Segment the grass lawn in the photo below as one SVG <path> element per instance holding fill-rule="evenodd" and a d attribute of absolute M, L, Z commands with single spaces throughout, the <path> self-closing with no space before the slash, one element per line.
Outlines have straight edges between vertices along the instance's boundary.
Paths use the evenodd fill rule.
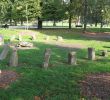
<path fill-rule="evenodd" d="M 106 57 L 106 58 L 99 56 L 100 50 L 106 49 L 110 51 L 110 44 L 110 40 L 97 40 L 85 37 L 78 33 L 82 33 L 80 29 L 74 29 L 70 30 L 66 29 L 47 29 L 43 30 L 38 30 L 33 32 L 36 32 L 37 39 L 38 40 L 34 41 L 35 49 L 25 50 L 20 50 L 18 51 L 19 59 L 19 67 L 10 67 L 7 65 L 9 60 L 9 56 L 4 60 L 0 62 L 0 69 L 17 71 L 20 75 L 20 76 L 16 82 L 12 83 L 9 87 L 4 89 L 0 89 L 0 100 L 34 100 L 34 96 L 44 96 L 46 100 L 80 100 L 80 86 L 79 81 L 84 79 L 84 76 L 89 73 L 91 73 L 110 72 L 110 56 Z M 81 49 L 76 50 L 77 54 L 77 65 L 73 66 L 67 64 L 67 56 L 69 51 L 74 51 L 74 49 L 68 49 L 60 48 L 54 45 L 57 36 L 62 36 L 64 39 L 64 43 L 79 44 L 84 45 L 87 47 L 94 47 L 96 51 L 96 58 L 98 58 L 94 61 L 91 61 L 87 60 L 87 48 Z M 50 68 L 47 70 L 42 69 L 41 66 L 43 62 L 43 57 L 45 49 L 46 48 L 50 48 L 52 49 L 52 53 L 50 63 Z M 13 35 L 17 35 L 21 30 L 0 30 L 0 34 L 4 35 L 5 41 L 6 42 L 8 42 L 10 37 Z M 44 39 L 46 35 L 50 36 L 50 41 L 54 44 L 45 44 L 45 40 Z M 22 38 L 26 41 L 30 41 L 27 37 L 26 35 Z M 98 31 L 98 29 L 90 29 L 90 31 Z M 106 31 L 106 30 L 105 28 L 104 30 L 100 30 L 102 31 Z M 2 47 L 0 47 L 0 52 L 2 49 Z M 110 29 L 106 29 L 109 31 L 110 33 Z"/>

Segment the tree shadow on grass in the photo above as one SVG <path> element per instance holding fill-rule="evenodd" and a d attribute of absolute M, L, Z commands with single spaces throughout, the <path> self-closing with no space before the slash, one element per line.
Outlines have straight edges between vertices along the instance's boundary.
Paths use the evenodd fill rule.
<path fill-rule="evenodd" d="M 66 29 L 44 29 L 42 30 L 37 30 L 40 32 L 45 35 L 57 37 L 57 36 L 61 36 L 65 39 L 70 40 L 74 40 L 72 39 L 77 40 L 86 40 L 84 41 L 98 40 L 108 42 L 109 42 L 109 39 L 103 37 L 99 38 L 101 37 L 87 37 L 83 35 L 82 29 L 70 29 L 72 30 Z"/>

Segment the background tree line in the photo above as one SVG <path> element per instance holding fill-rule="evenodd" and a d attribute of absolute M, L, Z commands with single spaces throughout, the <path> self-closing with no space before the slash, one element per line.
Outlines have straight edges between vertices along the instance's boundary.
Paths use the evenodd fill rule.
<path fill-rule="evenodd" d="M 69 24 L 69 28 L 71 29 L 71 24 L 73 20 L 78 26 L 80 23 L 84 24 L 84 28 L 86 31 L 86 27 L 87 23 L 91 24 L 92 25 L 94 23 L 96 27 L 99 22 L 102 28 L 104 23 L 108 24 L 110 21 L 110 1 L 108 0 L 1 0 L 0 3 L 0 20 L 1 24 L 4 23 L 8 23 L 11 25 L 17 25 L 18 22 L 21 23 L 22 26 L 24 21 L 25 22 L 27 19 L 27 15 L 29 21 L 38 20 L 38 28 L 42 28 L 42 21 L 53 21 L 54 23 L 53 25 L 55 26 L 57 21 L 68 20 Z"/>

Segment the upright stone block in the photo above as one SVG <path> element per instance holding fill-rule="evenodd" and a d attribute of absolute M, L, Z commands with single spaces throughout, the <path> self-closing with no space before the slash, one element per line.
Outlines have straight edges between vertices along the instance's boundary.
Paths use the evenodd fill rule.
<path fill-rule="evenodd" d="M 32 36 L 32 40 L 36 40 L 36 35 L 34 33 Z"/>
<path fill-rule="evenodd" d="M 1 60 L 5 59 L 9 51 L 9 45 L 7 44 L 5 44 L 3 50 L 0 55 L 0 60 Z"/>
<path fill-rule="evenodd" d="M 14 67 L 18 66 L 18 59 L 17 48 L 13 48 L 12 51 L 12 53 L 10 57 L 9 66 L 13 66 Z"/>
<path fill-rule="evenodd" d="M 95 49 L 93 48 L 88 48 L 88 59 L 91 60 L 95 60 Z"/>
<path fill-rule="evenodd" d="M 22 37 L 19 33 L 18 39 L 19 37 L 19 41 L 22 41 Z"/>
<path fill-rule="evenodd" d="M 14 35 L 10 37 L 10 42 L 15 40 L 16 38 L 16 36 Z"/>
<path fill-rule="evenodd" d="M 68 63 L 71 65 L 76 65 L 76 52 L 69 52 L 68 57 Z"/>
<path fill-rule="evenodd" d="M 45 39 L 47 41 L 49 41 L 50 37 L 48 36 L 46 36 Z"/>
<path fill-rule="evenodd" d="M 51 49 L 47 48 L 45 51 L 44 58 L 43 68 L 47 69 L 49 66 L 49 62 L 51 54 Z"/>
<path fill-rule="evenodd" d="M 103 50 L 102 52 L 102 56 L 107 57 L 108 55 L 108 54 L 107 50 Z"/>
<path fill-rule="evenodd" d="M 62 42 L 63 40 L 64 39 L 60 36 L 58 36 L 57 39 L 57 41 Z"/>
<path fill-rule="evenodd" d="M 3 36 L 0 35 L 0 45 L 4 45 L 4 40 Z"/>

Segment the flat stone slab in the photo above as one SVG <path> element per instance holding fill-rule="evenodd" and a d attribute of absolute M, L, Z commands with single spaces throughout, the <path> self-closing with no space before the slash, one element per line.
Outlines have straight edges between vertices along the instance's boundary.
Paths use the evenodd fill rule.
<path fill-rule="evenodd" d="M 13 82 L 17 79 L 19 75 L 15 72 L 14 71 L 2 70 L 0 74 L 0 88 L 4 88 L 8 86 L 9 84 Z"/>
<path fill-rule="evenodd" d="M 85 75 L 87 76 L 81 83 L 81 95 L 85 97 L 85 95 L 88 99 L 89 100 L 95 100 L 92 98 L 97 98 L 97 100 L 110 100 L 110 73 L 101 73 L 97 74 Z"/>

